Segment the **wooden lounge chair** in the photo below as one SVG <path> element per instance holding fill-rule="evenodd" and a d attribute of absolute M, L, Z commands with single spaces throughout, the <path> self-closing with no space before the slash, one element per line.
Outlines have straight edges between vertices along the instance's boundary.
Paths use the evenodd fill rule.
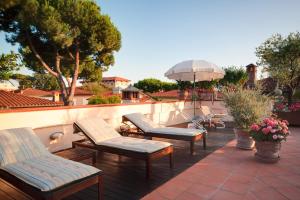
<path fill-rule="evenodd" d="M 61 199 L 95 184 L 98 184 L 98 199 L 102 199 L 102 175 L 101 171 L 91 166 L 68 160 L 52 154 L 48 151 L 35 134 L 31 128 L 18 128 L 12 129 L 0 130 L 0 178 L 1 178 L 35 199 L 54 200 Z"/>
<path fill-rule="evenodd" d="M 207 106 L 201 106 L 200 112 L 201 110 L 201 115 L 195 117 L 194 119 L 194 123 L 202 123 L 204 126 L 213 127 L 220 129 L 225 128 L 225 123 L 223 122 L 223 118 L 227 116 L 226 114 L 216 114 L 212 113 L 211 109 Z"/>
<path fill-rule="evenodd" d="M 172 139 L 179 140 L 190 141 L 190 153 L 194 155 L 194 143 L 199 140 L 203 138 L 203 147 L 205 150 L 206 146 L 206 135 L 207 131 L 203 128 L 204 129 L 193 129 L 185 128 L 167 127 L 163 127 L 154 123 L 153 121 L 145 117 L 143 114 L 139 113 L 132 113 L 123 116 L 123 123 L 130 122 L 136 126 L 142 132 L 144 136 L 152 138 L 153 137 Z"/>
<path fill-rule="evenodd" d="M 102 152 L 106 152 L 138 159 L 144 160 L 146 164 L 146 177 L 149 178 L 151 171 L 151 161 L 154 159 L 169 155 L 170 163 L 170 167 L 173 168 L 173 162 L 172 158 L 173 152 L 173 148 L 172 144 L 166 142 L 146 140 L 137 138 L 127 137 L 122 136 L 113 128 L 109 125 L 101 118 L 91 118 L 79 120 L 74 123 L 74 133 L 82 132 L 90 141 L 83 141 L 73 142 L 73 145 L 95 149 Z"/>

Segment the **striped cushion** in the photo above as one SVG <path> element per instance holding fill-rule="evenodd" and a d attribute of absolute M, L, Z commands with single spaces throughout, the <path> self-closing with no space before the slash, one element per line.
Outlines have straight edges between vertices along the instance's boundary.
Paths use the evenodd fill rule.
<path fill-rule="evenodd" d="M 0 166 L 2 166 L 13 163 L 18 162 L 36 157 L 47 154 L 49 153 L 38 137 L 35 134 L 31 128 L 15 128 L 17 129 L 12 129 L 0 130 Z"/>
<path fill-rule="evenodd" d="M 152 153 L 163 149 L 167 147 L 172 146 L 170 143 L 161 141 L 148 140 L 144 139 L 128 137 L 121 136 L 119 137 L 110 139 L 97 143 L 99 145 L 118 148 L 118 149 L 122 149 L 132 151 L 146 153 Z"/>
<path fill-rule="evenodd" d="M 92 117 L 94 118 L 89 118 L 77 120 L 75 123 L 89 138 L 93 140 L 96 144 L 105 140 L 114 138 L 119 137 L 120 137 L 120 134 L 111 126 L 101 118 L 99 117 Z"/>
<path fill-rule="evenodd" d="M 140 129 L 145 132 L 148 132 L 150 129 L 162 127 L 159 125 L 154 123 L 153 121 L 146 117 L 141 113 L 133 113 L 129 114 L 123 115 L 128 119 L 135 125 Z"/>
<path fill-rule="evenodd" d="M 162 134 L 166 134 L 182 136 L 196 136 L 201 134 L 207 131 L 204 129 L 199 129 L 185 128 L 169 127 L 165 127 L 163 128 L 154 128 L 149 130 L 148 132 L 153 133 Z"/>
<path fill-rule="evenodd" d="M 22 180 L 27 183 L 43 191 L 50 191 L 54 189 L 72 182 L 97 173 L 101 171 L 91 166 L 68 160 L 48 153 L 49 154 L 32 159 L 25 160 L 21 162 L 10 164 L 2 167 L 2 169 Z"/>

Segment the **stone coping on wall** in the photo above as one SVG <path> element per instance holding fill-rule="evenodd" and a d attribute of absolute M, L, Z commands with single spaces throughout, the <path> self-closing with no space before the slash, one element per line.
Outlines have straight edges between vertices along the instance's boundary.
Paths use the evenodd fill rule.
<path fill-rule="evenodd" d="M 26 112 L 38 111 L 55 110 L 74 109 L 88 108 L 103 107 L 128 106 L 140 105 L 151 104 L 158 104 L 184 102 L 190 102 L 190 100 L 169 100 L 171 101 L 167 101 L 149 102 L 136 103 L 128 104 L 107 104 L 89 105 L 82 105 L 68 106 L 50 107 L 45 107 L 27 108 L 8 109 L 6 109 L 0 110 L 0 114 L 3 113 L 7 113 Z"/>

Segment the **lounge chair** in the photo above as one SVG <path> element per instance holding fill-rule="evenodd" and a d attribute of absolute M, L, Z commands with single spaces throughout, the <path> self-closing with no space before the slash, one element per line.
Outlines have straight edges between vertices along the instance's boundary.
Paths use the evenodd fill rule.
<path fill-rule="evenodd" d="M 194 143 L 199 140 L 203 138 L 203 147 L 205 150 L 206 146 L 206 133 L 207 133 L 205 129 L 198 129 L 184 128 L 168 127 L 164 127 L 154 123 L 153 121 L 145 117 L 143 114 L 139 113 L 132 113 L 123 116 L 123 123 L 130 122 L 136 126 L 139 130 L 141 130 L 143 135 L 152 139 L 152 137 L 164 138 L 171 139 L 179 140 L 190 141 L 190 153 L 194 155 Z"/>
<path fill-rule="evenodd" d="M 90 141 L 81 141 L 73 142 L 73 146 L 78 146 L 90 148 L 103 152 L 106 152 L 138 159 L 144 160 L 146 164 L 146 177 L 149 178 L 151 171 L 151 161 L 154 159 L 169 155 L 170 161 L 170 167 L 173 168 L 172 154 L 173 156 L 173 148 L 172 144 L 166 142 L 146 140 L 137 138 L 127 137 L 122 136 L 113 128 L 102 119 L 100 118 L 91 118 L 78 120 L 74 123 L 74 133 L 82 132 Z"/>
<path fill-rule="evenodd" d="M 48 151 L 35 134 L 31 128 L 18 128 L 14 129 L 0 130 L 0 178 L 1 178 L 35 199 L 39 199 L 52 200 L 61 199 L 88 187 L 95 184 L 98 184 L 98 199 L 102 199 L 102 175 L 101 171 L 91 166 L 68 160 L 52 154 Z"/>
<path fill-rule="evenodd" d="M 210 127 L 221 128 L 225 128 L 225 123 L 223 122 L 223 118 L 227 116 L 226 114 L 216 114 L 212 113 L 210 108 L 207 106 L 201 106 L 201 113 L 203 113 L 199 116 L 197 116 L 193 119 L 193 123 L 197 124 L 202 123 L 202 124 Z"/>

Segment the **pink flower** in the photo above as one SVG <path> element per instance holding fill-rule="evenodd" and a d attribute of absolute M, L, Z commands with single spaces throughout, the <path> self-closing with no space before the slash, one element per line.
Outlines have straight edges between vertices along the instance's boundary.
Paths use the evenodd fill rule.
<path fill-rule="evenodd" d="M 287 135 L 288 131 L 287 129 L 283 129 L 282 131 L 285 135 L 286 133 Z"/>
<path fill-rule="evenodd" d="M 275 141 L 278 137 L 277 135 L 276 135 L 274 135 L 272 136 Z"/>
<path fill-rule="evenodd" d="M 286 120 L 282 120 L 283 123 L 287 125 L 289 125 L 288 121 Z"/>
<path fill-rule="evenodd" d="M 256 124 L 252 124 L 250 128 L 251 128 L 251 130 L 257 131 L 261 128 Z"/>
<path fill-rule="evenodd" d="M 272 126 L 268 126 L 267 128 L 271 131 L 272 130 Z"/>
<path fill-rule="evenodd" d="M 272 128 L 271 133 L 274 133 L 278 130 L 274 129 L 273 129 Z"/>
<path fill-rule="evenodd" d="M 271 130 L 267 128 L 263 128 L 262 131 L 264 134 L 268 134 L 270 131 Z"/>

